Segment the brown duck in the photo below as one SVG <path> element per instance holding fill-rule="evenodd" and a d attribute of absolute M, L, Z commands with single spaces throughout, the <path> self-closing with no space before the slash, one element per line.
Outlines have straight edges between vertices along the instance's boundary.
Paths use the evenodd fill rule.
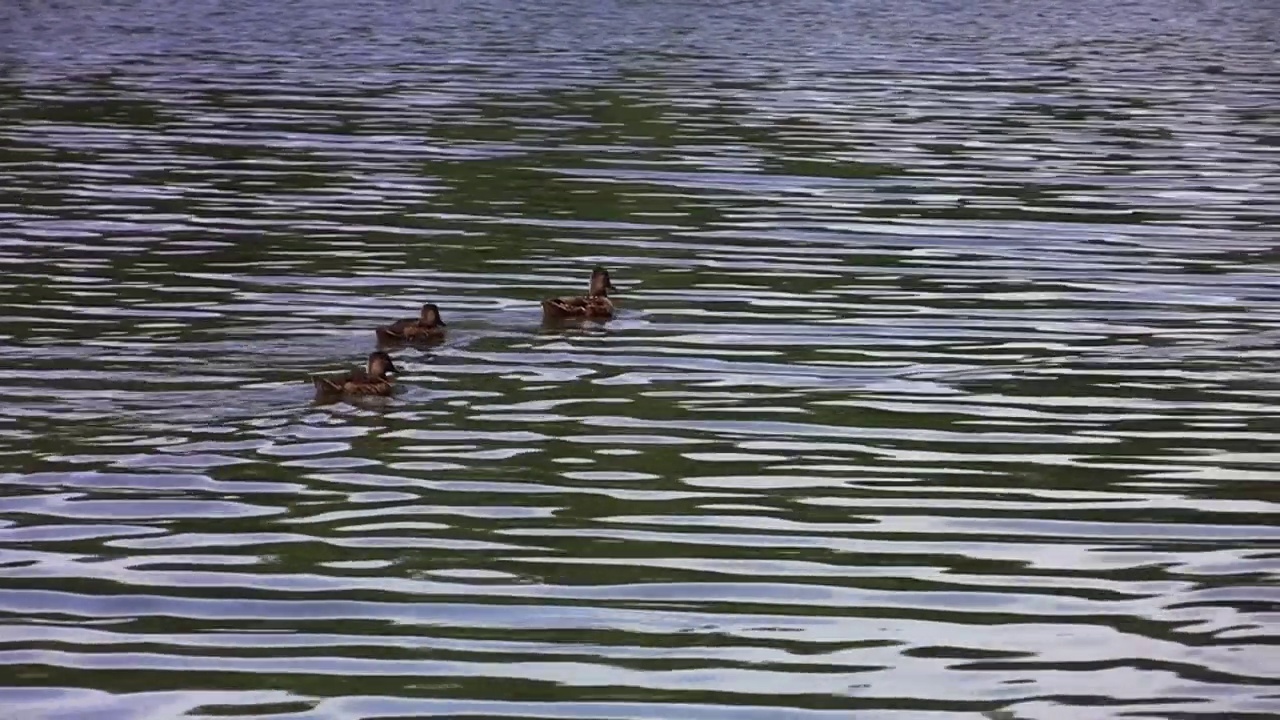
<path fill-rule="evenodd" d="M 366 368 L 359 368 L 343 373 L 324 376 L 319 375 L 313 376 L 312 380 L 318 394 L 329 396 L 342 395 L 365 396 L 388 396 L 392 393 L 393 381 L 387 374 L 398 372 L 390 356 L 383 351 L 375 351 L 369 355 Z"/>
<path fill-rule="evenodd" d="M 608 292 L 616 289 L 611 283 L 609 272 L 602 267 L 596 266 L 592 272 L 588 294 L 584 296 L 570 296 L 546 299 L 541 302 L 545 318 L 591 318 L 606 319 L 614 316 L 615 307 L 607 296 Z"/>
<path fill-rule="evenodd" d="M 377 328 L 375 332 L 378 341 L 385 344 L 416 343 L 443 339 L 447 324 L 441 319 L 439 309 L 435 304 L 427 303 L 422 306 L 419 317 L 398 320 L 388 325 Z"/>

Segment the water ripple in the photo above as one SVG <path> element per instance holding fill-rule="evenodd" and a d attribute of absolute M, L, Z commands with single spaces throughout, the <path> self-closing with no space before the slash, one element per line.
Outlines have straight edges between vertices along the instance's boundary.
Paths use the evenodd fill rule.
<path fill-rule="evenodd" d="M 260 4 L 132 0 L 65 11 L 19 3 L 0 7 L 0 361 L 0 664 L 7 667 L 0 703 L 20 717 L 219 718 L 531 717 L 576 719 L 877 718 L 1273 717 L 1280 708 L 1275 660 L 1280 456 L 1280 255 L 1276 58 L 1280 15 L 1268 4 L 1003 0 L 972 6 L 924 2 L 521 3 L 492 0 L 418 7 L 308 0 L 287 12 Z M 374 324 L 411 315 L 427 299 L 441 305 L 450 333 L 437 347 L 396 350 L 401 392 L 387 402 L 315 404 L 307 374 L 357 365 L 372 347 Z M 582 289 L 592 264 L 612 270 L 620 313 L 608 324 L 543 325 L 537 299 Z"/>

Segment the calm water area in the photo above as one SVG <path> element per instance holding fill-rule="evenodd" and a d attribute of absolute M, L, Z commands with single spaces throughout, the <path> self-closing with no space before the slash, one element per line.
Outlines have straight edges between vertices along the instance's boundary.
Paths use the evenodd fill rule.
<path fill-rule="evenodd" d="M 1280 702 L 1280 4 L 1274 0 L 427 0 L 335 2 L 7 0 L 0 12 L 0 720 L 384 720 L 418 718 L 577 720 L 1039 720 L 1277 718 Z M 398 394 L 383 401 L 316 403 L 307 375 L 363 364 L 378 324 L 414 314 L 425 301 L 438 303 L 450 332 L 436 347 L 397 349 Z M 611 270 L 619 314 L 607 323 L 545 325 L 538 300 L 583 291 L 593 265 Z"/>

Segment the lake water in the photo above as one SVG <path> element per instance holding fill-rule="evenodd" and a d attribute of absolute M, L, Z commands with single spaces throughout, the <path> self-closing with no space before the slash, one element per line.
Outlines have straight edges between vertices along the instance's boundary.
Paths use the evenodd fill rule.
<path fill-rule="evenodd" d="M 584 0 L 297 2 L 6 2 L 0 12 L 0 710 L 4 718 L 360 720 L 439 717 L 634 720 L 1009 718 L 1263 718 L 1280 711 L 1280 49 L 1280 5 L 1270 1 Z M 388 402 L 315 404 L 307 374 L 362 364 L 377 324 L 409 315 L 436 301 L 451 331 L 439 347 L 397 350 L 400 394 Z M 605 325 L 543 326 L 538 299 L 583 290 L 593 264 L 612 270 L 621 314 Z"/>

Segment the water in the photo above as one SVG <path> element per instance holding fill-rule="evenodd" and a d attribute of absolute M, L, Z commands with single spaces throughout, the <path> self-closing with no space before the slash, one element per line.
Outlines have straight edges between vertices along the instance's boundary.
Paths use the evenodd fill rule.
<path fill-rule="evenodd" d="M 1280 712 L 1276 577 L 1280 562 L 1280 350 L 1280 10 L 1264 0 L 1225 2 L 674 2 L 130 2 L 5 3 L 0 16 L 0 615 L 1 715 L 26 718 L 538 718 L 660 720 L 883 718 L 1252 718 Z M 443 346 L 396 352 L 402 393 L 386 403 L 314 405 L 307 373 L 355 366 L 373 346 L 373 325 L 413 313 L 427 299 L 440 304 L 451 331 Z M 542 327 L 537 299 L 581 289 L 596 262 L 612 269 L 622 313 L 604 326 Z"/>

